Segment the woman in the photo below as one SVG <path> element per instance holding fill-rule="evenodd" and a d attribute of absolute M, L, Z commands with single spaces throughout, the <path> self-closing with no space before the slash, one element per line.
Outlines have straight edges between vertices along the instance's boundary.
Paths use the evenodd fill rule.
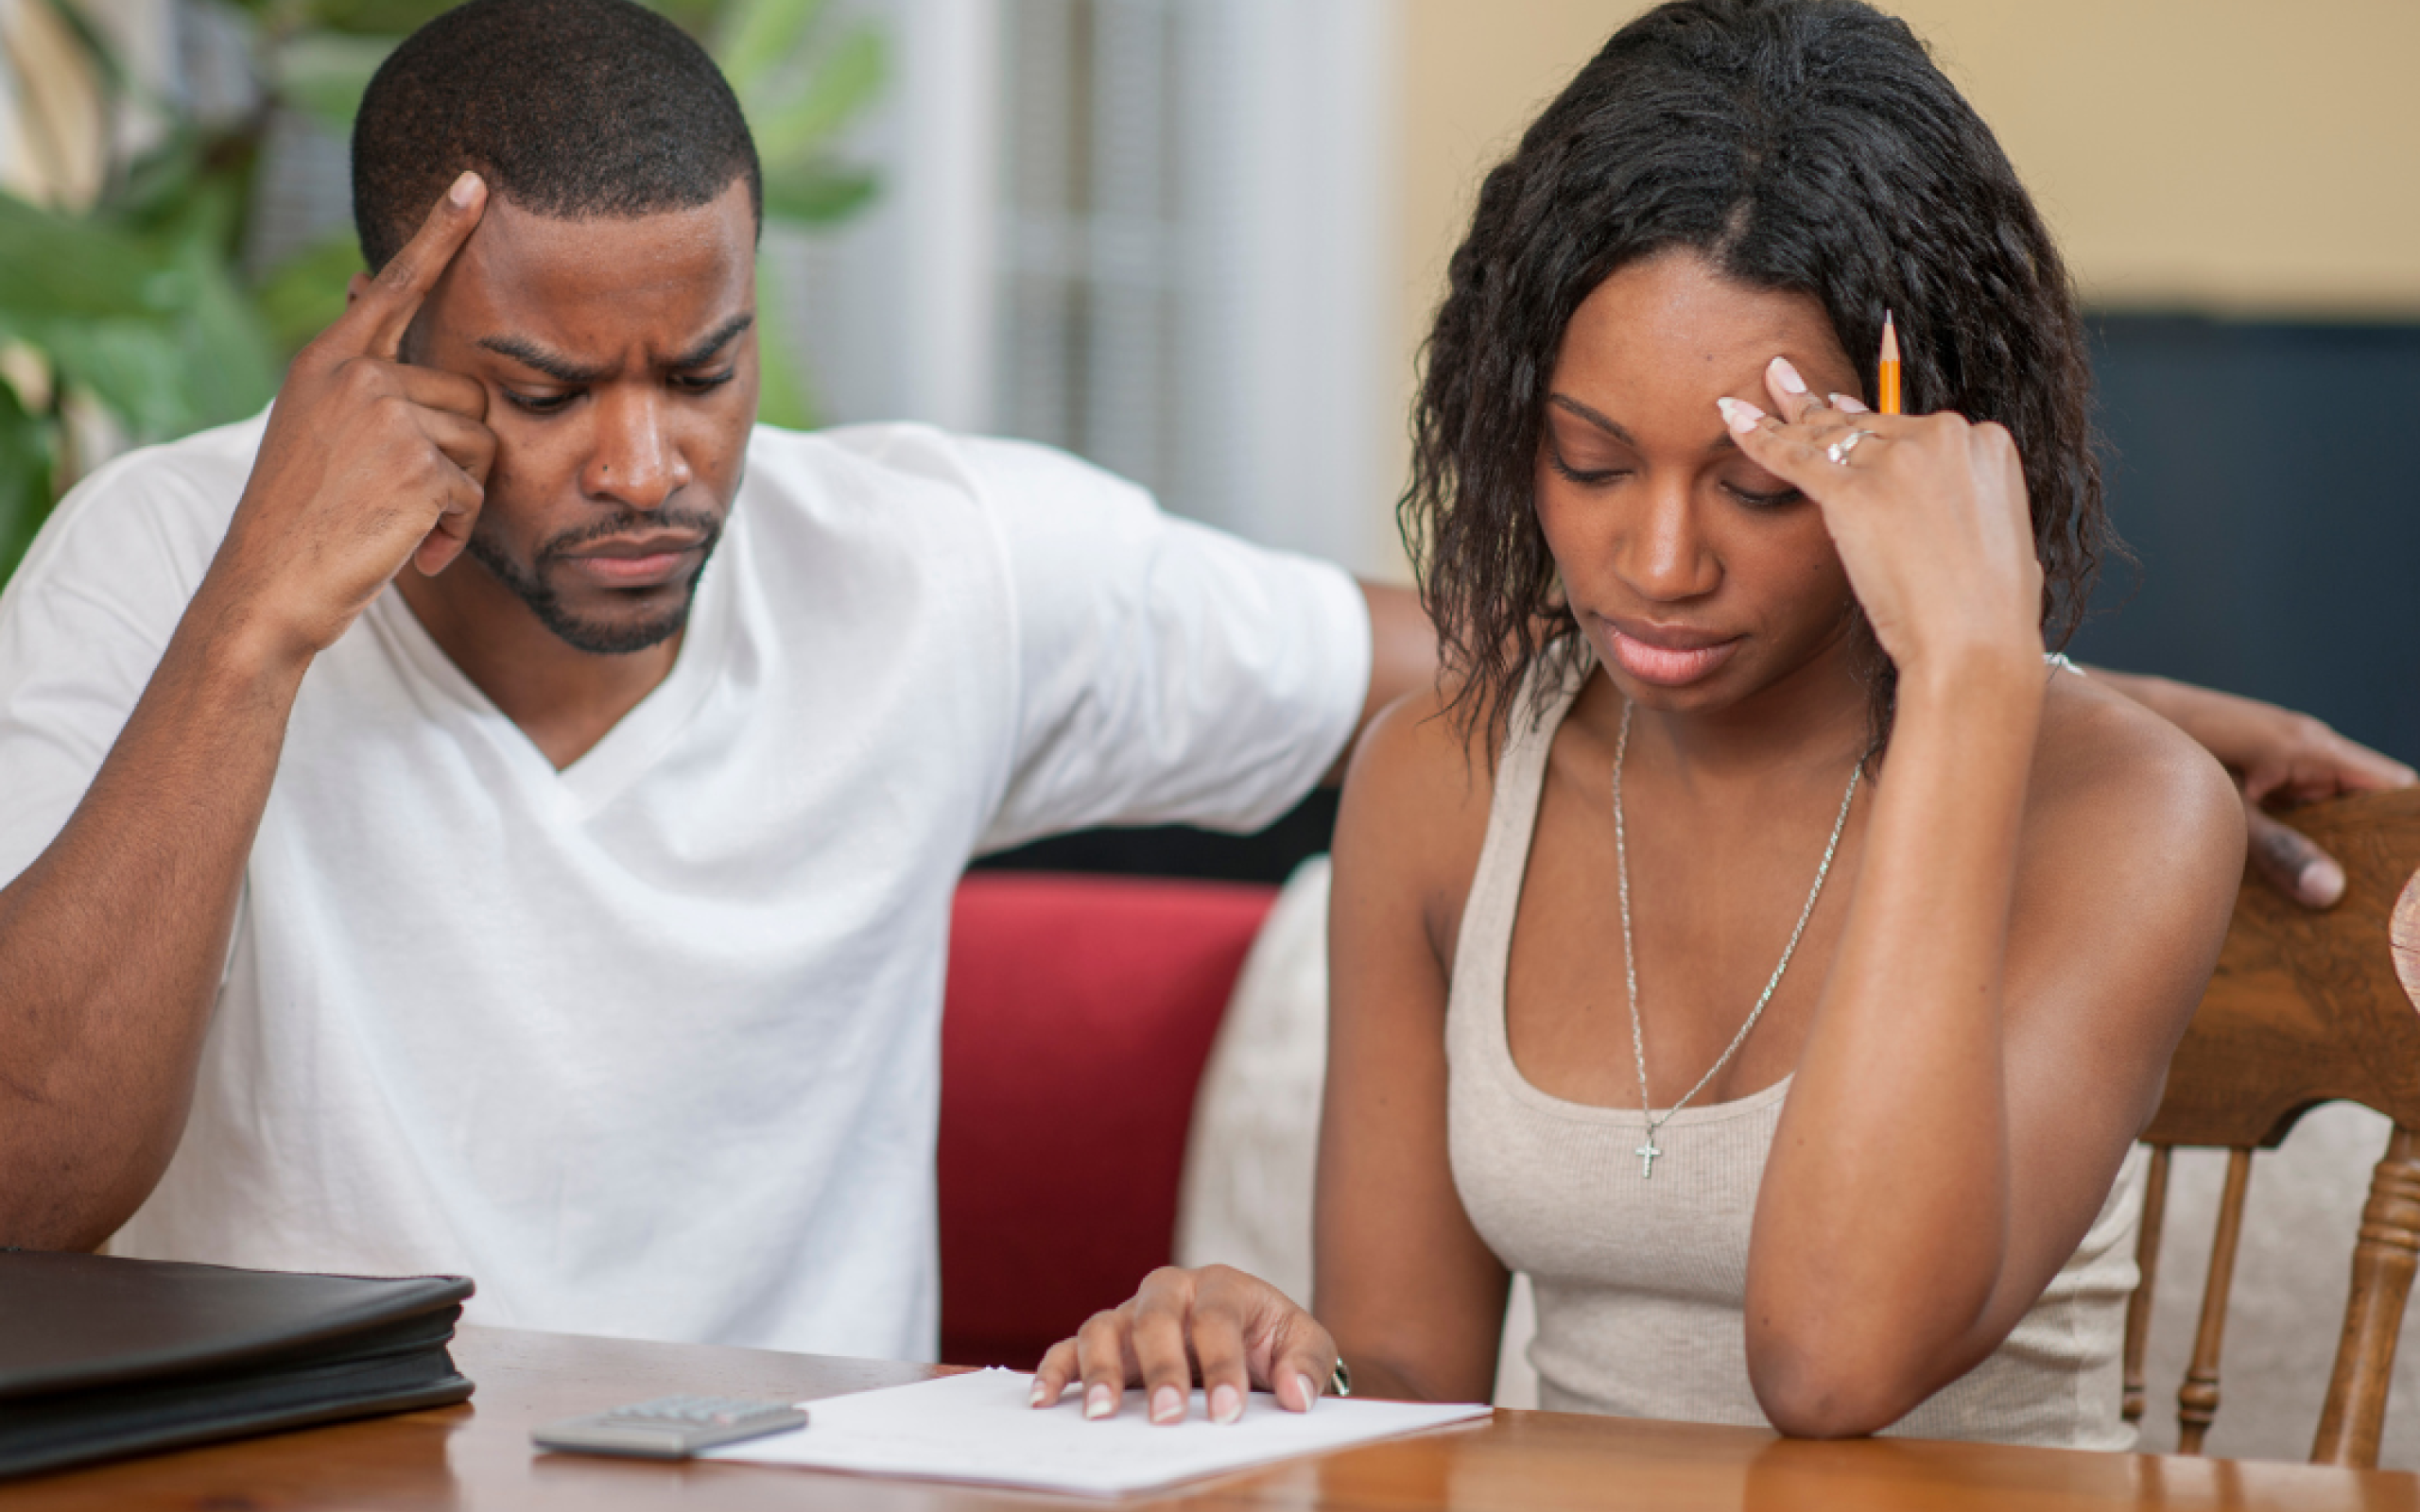
<path fill-rule="evenodd" d="M 2121 1448 L 2116 1364 L 2137 1195 L 2127 1157 L 2218 953 L 2243 860 L 2244 818 L 2223 770 L 2172 728 L 2044 652 L 2071 627 L 2108 535 L 2089 428 L 2083 336 L 2060 257 L 1992 136 L 1902 25 L 1848 0 L 1681 0 L 1625 26 L 1489 177 L 1430 343 L 1406 524 L 1453 667 L 1446 691 L 1390 712 L 1355 755 L 1335 845 L 1331 1051 L 1321 1152 L 1316 1319 L 1240 1273 L 1164 1271 L 1044 1361 L 1038 1402 L 1080 1377 L 1094 1412 L 1136 1382 L 1164 1419 L 1197 1369 L 1223 1418 L 1249 1379 L 1306 1408 L 1340 1354 L 1358 1391 L 1449 1400 L 1488 1396 L 1511 1271 L 1533 1277 L 1544 1405 L 1847 1435 L 1877 1431 Z M 1905 346 L 1909 416 L 1870 412 L 1886 310 Z"/>

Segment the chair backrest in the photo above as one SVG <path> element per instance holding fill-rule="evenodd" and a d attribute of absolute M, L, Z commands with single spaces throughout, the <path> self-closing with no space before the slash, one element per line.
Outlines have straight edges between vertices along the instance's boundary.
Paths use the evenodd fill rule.
<path fill-rule="evenodd" d="M 943 1019 L 938 1168 L 942 1359 L 953 1364 L 1028 1367 L 1094 1312 L 1125 1300 L 1150 1268 L 1169 1263 L 1188 1131 L 1201 1073 L 1243 962 L 1278 890 L 1274 886 L 1131 877 L 977 871 L 961 882 L 955 903 Z"/>
<path fill-rule="evenodd" d="M 2420 1252 L 2420 788 L 2342 799 L 2296 812 L 2290 819 L 2343 863 L 2348 888 L 2336 909 L 2311 913 L 2247 877 L 2212 981 L 2173 1058 L 2162 1105 L 2143 1138 L 2153 1148 L 2137 1253 L 2143 1278 L 2130 1307 L 2124 1349 L 2125 1417 L 2135 1421 L 2144 1410 L 2143 1363 L 2172 1147 L 2223 1147 L 2230 1152 L 2192 1358 L 2179 1394 L 2180 1450 L 2197 1453 L 2221 1401 L 2220 1356 L 2253 1149 L 2276 1147 L 2303 1113 L 2320 1103 L 2349 1099 L 2394 1121 L 2352 1248 L 2352 1288 L 2311 1458 L 2315 1463 L 2375 1466 L 2400 1324 Z"/>

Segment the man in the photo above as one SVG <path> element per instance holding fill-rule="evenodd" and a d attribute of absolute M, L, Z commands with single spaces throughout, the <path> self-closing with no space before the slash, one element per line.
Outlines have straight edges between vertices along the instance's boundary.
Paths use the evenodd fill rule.
<path fill-rule="evenodd" d="M 1050 450 L 890 425 L 803 436 L 754 428 L 757 163 L 735 101 L 700 50 L 626 0 L 476 0 L 418 32 L 380 71 L 355 127 L 355 209 L 367 263 L 347 315 L 298 359 L 269 416 L 119 460 L 63 503 L 0 604 L 0 1242 L 338 1272 L 467 1271 L 489 1323 L 898 1357 L 929 1355 L 937 1333 L 933 1188 L 941 981 L 952 885 L 969 854 L 1060 829 L 1174 818 L 1248 828 L 1283 811 L 1336 763 L 1361 717 L 1431 674 L 1426 631 L 1406 596 L 1163 516 L 1132 487 Z M 2284 715 L 2228 701 L 2258 753 Z"/>
<path fill-rule="evenodd" d="M 812 438 L 752 430 L 757 164 L 736 105 L 708 59 L 669 24 L 620 0 L 485 0 L 425 27 L 381 70 L 356 127 L 356 203 L 368 263 L 347 316 L 298 360 L 269 417 L 118 462 L 68 502 L 10 588 L 0 643 L 0 764 L 14 796 L 0 821 L 0 1239 L 271 1266 L 471 1273 L 493 1322 L 913 1357 L 933 1349 L 938 1019 L 951 889 L 971 852 L 1098 821 L 1186 819 L 1250 827 L 1283 813 L 1340 758 L 1363 709 L 1426 676 L 1417 609 L 1324 565 L 1258 550 L 1159 514 L 1142 491 L 1055 452 L 891 425 Z M 1373 626 L 1413 651 L 1373 674 Z"/>

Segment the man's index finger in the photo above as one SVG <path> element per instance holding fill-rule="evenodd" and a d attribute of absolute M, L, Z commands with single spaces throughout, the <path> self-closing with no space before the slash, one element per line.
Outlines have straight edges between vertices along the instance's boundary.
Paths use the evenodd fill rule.
<path fill-rule="evenodd" d="M 398 357 L 402 339 L 426 296 L 478 223 L 484 208 L 487 188 L 477 173 L 465 170 L 431 210 L 415 234 L 382 268 L 354 310 L 364 327 L 363 351 L 389 361 Z"/>

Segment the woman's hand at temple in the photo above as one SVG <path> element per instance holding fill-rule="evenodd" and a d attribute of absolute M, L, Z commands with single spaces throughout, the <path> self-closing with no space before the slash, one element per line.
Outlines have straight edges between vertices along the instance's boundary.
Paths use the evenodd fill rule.
<path fill-rule="evenodd" d="M 1146 1278 L 1133 1299 L 1091 1317 L 1074 1337 L 1051 1347 L 1035 1374 L 1032 1405 L 1051 1407 L 1071 1383 L 1081 1383 L 1086 1418 L 1115 1416 L 1128 1385 L 1143 1386 L 1148 1416 L 1154 1424 L 1184 1420 L 1196 1379 L 1207 1391 L 1208 1416 L 1218 1423 L 1239 1419 L 1249 1389 L 1269 1389 L 1288 1410 L 1308 1412 L 1331 1378 L 1339 1358 L 1335 1340 L 1312 1316 L 1269 1282 L 1230 1267 L 1215 1265 L 1194 1270 L 1165 1266 Z"/>
<path fill-rule="evenodd" d="M 1884 416 L 1818 400 L 1788 359 L 1775 357 L 1764 373 L 1778 416 L 1734 398 L 1720 401 L 1724 420 L 1741 452 L 1817 503 L 1860 607 L 1906 685 L 1936 673 L 1954 678 L 1974 655 L 2039 661 L 2043 574 L 2036 556 L 2023 472 L 2013 438 L 1998 424 L 1970 422 L 1960 415 Z"/>
<path fill-rule="evenodd" d="M 2022 527 L 2025 550 L 2031 552 L 2021 471 L 2005 433 L 1996 426 L 1975 426 L 1955 416 L 1881 417 L 1853 398 L 1837 395 L 1822 404 L 1794 386 L 1796 374 L 1778 359 L 1767 379 L 1783 421 L 1752 413 L 1753 406 L 1725 405 L 1742 450 L 1822 503 L 1856 590 L 1894 661 L 1900 651 L 1869 588 L 1883 586 L 1870 565 L 1860 574 L 1859 559 L 1871 547 L 1858 538 L 1858 526 L 1893 518 L 1857 496 L 1905 476 L 1919 489 L 1934 486 L 1928 469 L 1910 465 L 1929 448 L 1931 465 L 1954 464 L 1962 439 L 1989 502 L 1977 498 L 1966 509 L 1917 511 L 1913 518 L 1970 519 L 1977 505 L 2000 516 L 2004 544 Z M 2344 892 L 2344 871 L 2316 843 L 2273 816 L 2276 811 L 2349 794 L 2412 785 L 2420 772 L 2341 735 L 2318 719 L 2267 703 L 2169 679 L 2096 670 L 2094 674 L 2118 692 L 2164 716 L 2215 756 L 2236 779 L 2244 803 L 2252 864 L 2269 885 L 2308 908 L 2331 907 Z M 1924 569 L 1933 544 L 1910 541 L 1893 558 Z M 1826 450 L 1858 430 L 1867 431 L 1837 463 Z"/>

